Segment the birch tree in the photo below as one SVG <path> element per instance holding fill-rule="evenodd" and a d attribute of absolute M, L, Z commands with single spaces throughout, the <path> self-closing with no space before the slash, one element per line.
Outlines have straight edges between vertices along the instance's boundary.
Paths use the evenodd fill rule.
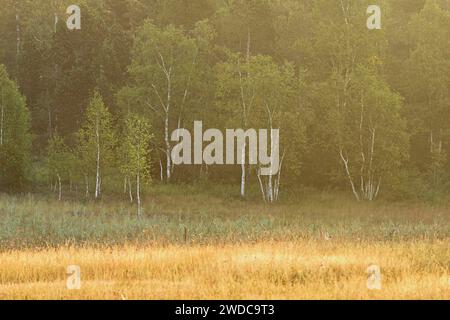
<path fill-rule="evenodd" d="M 266 128 L 270 133 L 270 129 L 285 129 L 284 125 L 289 117 L 296 112 L 296 98 L 299 94 L 299 83 L 292 66 L 288 64 L 280 67 L 273 61 L 271 57 L 258 55 L 245 58 L 239 54 L 230 54 L 228 61 L 217 65 L 217 95 L 218 103 L 229 112 L 230 116 L 227 125 L 240 127 L 245 130 L 249 128 Z M 263 196 L 264 201 L 273 202 L 278 200 L 281 172 L 271 175 L 266 179 L 258 174 L 258 178 Z M 244 147 L 237 156 L 242 157 L 241 174 L 241 186 L 240 191 L 241 197 L 245 197 L 247 176 L 249 166 L 245 164 L 247 141 L 244 141 Z M 299 142 L 297 138 L 300 134 L 302 126 L 300 121 L 296 126 L 298 130 L 283 141 Z M 278 146 L 282 154 L 286 155 L 286 148 Z M 270 145 L 273 141 L 273 137 L 269 137 Z M 296 149 L 301 146 L 297 145 L 291 149 Z"/>
<path fill-rule="evenodd" d="M 112 127 L 112 117 L 108 109 L 103 102 L 101 95 L 96 91 L 86 111 L 86 117 L 83 125 L 78 134 L 79 142 L 79 148 L 81 156 L 84 160 L 86 173 L 86 193 L 89 194 L 89 173 L 94 171 L 95 177 L 95 200 L 101 196 L 103 179 L 106 171 L 114 159 L 113 152 L 115 144 L 115 136 Z"/>
<path fill-rule="evenodd" d="M 368 68 L 359 66 L 353 76 L 353 83 L 351 87 L 353 93 L 346 110 L 342 111 L 341 116 L 335 126 L 340 128 L 339 154 L 348 180 L 356 199 L 372 201 L 377 199 L 383 183 L 390 179 L 408 158 L 408 136 L 406 132 L 406 122 L 401 116 L 402 101 L 399 95 L 391 91 L 386 83 L 382 81 L 376 73 Z"/>
<path fill-rule="evenodd" d="M 165 180 L 170 181 L 173 170 L 171 155 L 172 146 L 169 133 L 180 124 L 179 113 L 185 106 L 191 88 L 192 78 L 195 74 L 197 65 L 198 47 L 195 39 L 187 36 L 183 30 L 170 25 L 163 29 L 156 26 L 147 20 L 137 33 L 133 50 L 133 61 L 129 68 L 129 73 L 133 81 L 131 88 L 141 105 L 135 106 L 135 111 L 143 112 L 156 120 L 153 125 L 156 131 L 156 138 L 158 142 L 158 146 L 165 158 Z"/>
<path fill-rule="evenodd" d="M 134 178 L 136 189 L 135 196 L 136 194 L 137 212 L 138 216 L 141 216 L 142 212 L 141 197 L 142 185 L 151 179 L 149 171 L 150 163 L 150 141 L 152 138 L 151 127 L 148 121 L 143 117 L 136 114 L 129 114 L 126 120 L 126 130 L 124 140 L 124 145 L 123 149 L 126 154 L 127 163 L 122 164 L 122 170 L 128 175 L 129 179 Z M 131 192 L 131 182 L 129 186 Z"/>
<path fill-rule="evenodd" d="M 47 163 L 50 179 L 56 176 L 58 188 L 58 200 L 61 201 L 62 197 L 62 186 L 63 180 L 70 179 L 71 171 L 71 165 L 74 163 L 73 154 L 67 146 L 62 138 L 58 134 L 54 134 L 52 138 L 50 139 L 49 144 L 47 151 Z"/>

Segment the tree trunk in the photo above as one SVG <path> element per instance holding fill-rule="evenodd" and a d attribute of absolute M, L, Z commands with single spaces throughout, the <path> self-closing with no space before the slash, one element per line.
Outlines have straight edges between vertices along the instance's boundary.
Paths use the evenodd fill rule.
<path fill-rule="evenodd" d="M 130 203 L 133 203 L 134 200 L 133 195 L 132 187 L 131 183 L 131 179 L 132 178 L 128 177 L 128 185 L 129 193 Z"/>
<path fill-rule="evenodd" d="M 61 178 L 59 174 L 57 174 L 58 182 L 58 188 L 59 192 L 58 193 L 58 201 L 61 201 L 62 197 L 62 187 Z"/>
<path fill-rule="evenodd" d="M 350 183 L 352 190 L 353 193 L 358 202 L 359 200 L 360 202 L 360 198 L 356 190 L 350 171 L 348 164 L 349 164 L 349 160 L 345 158 L 343 152 L 342 147 L 340 150 L 340 156 L 342 160 L 345 167 L 346 173 Z"/>
<path fill-rule="evenodd" d="M 246 143 L 244 143 L 244 146 L 242 150 L 241 151 L 241 159 L 242 163 L 241 168 L 241 197 L 244 198 L 245 198 L 246 177 L 246 173 L 245 158 Z"/>
<path fill-rule="evenodd" d="M 169 114 L 170 113 L 166 112 L 165 123 L 165 135 L 166 155 L 166 174 L 167 182 L 169 182 L 171 178 L 171 171 L 172 173 L 171 166 L 171 150 L 169 138 Z"/>
<path fill-rule="evenodd" d="M 267 202 L 266 198 L 266 194 L 265 192 L 263 183 L 261 178 L 260 169 L 258 169 L 257 175 L 261 191 L 264 203 L 265 202 Z"/>
<path fill-rule="evenodd" d="M 89 196 L 89 179 L 87 175 L 85 175 L 85 184 L 86 190 L 85 194 L 86 200 Z"/>
<path fill-rule="evenodd" d="M 100 161 L 101 157 L 100 146 L 99 125 L 99 120 L 97 114 L 96 125 L 96 147 L 97 151 L 96 162 L 96 184 L 95 195 L 95 199 L 98 199 L 100 195 Z"/>
<path fill-rule="evenodd" d="M 138 166 L 137 170 L 136 185 L 136 190 L 137 204 L 137 211 L 139 218 L 141 215 L 141 205 L 140 186 L 140 170 L 141 172 L 140 163 L 140 154 L 141 150 L 140 143 L 139 141 L 137 156 Z"/>
<path fill-rule="evenodd" d="M 271 172 L 268 178 L 268 196 L 269 202 L 273 203 L 274 202 L 273 187 L 273 176 L 272 172 Z"/>
<path fill-rule="evenodd" d="M 161 158 L 159 159 L 160 173 L 160 179 L 162 183 L 164 180 L 164 172 Z"/>

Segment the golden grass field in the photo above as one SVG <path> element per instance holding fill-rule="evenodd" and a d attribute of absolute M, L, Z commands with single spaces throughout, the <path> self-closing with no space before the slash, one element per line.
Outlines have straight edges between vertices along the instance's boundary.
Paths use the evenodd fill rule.
<path fill-rule="evenodd" d="M 59 202 L 49 197 L 33 195 L 18 197 L 0 195 L 0 299 L 450 299 L 450 211 L 446 205 L 433 206 L 423 203 L 358 203 L 341 196 L 337 197 L 324 194 L 269 206 L 255 199 L 246 201 L 224 197 L 222 190 L 205 192 L 183 188 L 154 190 L 144 201 L 144 215 L 138 219 L 135 214 L 135 208 L 121 199 L 108 199 L 100 202 L 64 201 Z M 381 268 L 382 290 L 368 290 L 366 269 L 371 265 L 377 265 Z M 81 269 L 81 290 L 68 290 L 66 269 L 69 265 L 78 265 Z"/>
<path fill-rule="evenodd" d="M 450 247 L 447 241 L 422 241 L 391 243 L 363 243 L 315 240 L 292 242 L 270 242 L 251 244 L 215 246 L 178 246 L 154 247 L 125 246 L 106 248 L 81 248 L 67 247 L 39 250 L 12 250 L 0 254 L 0 299 L 7 299 L 450 299 L 450 275 L 449 271 Z M 81 266 L 82 286 L 80 290 L 68 290 L 66 286 L 66 267 L 73 264 Z M 380 265 L 382 273 L 382 289 L 378 291 L 368 290 L 366 268 L 372 264 Z"/>

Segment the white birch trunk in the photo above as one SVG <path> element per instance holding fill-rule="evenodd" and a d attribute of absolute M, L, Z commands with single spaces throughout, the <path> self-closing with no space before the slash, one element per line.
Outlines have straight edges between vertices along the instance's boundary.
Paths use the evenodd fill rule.
<path fill-rule="evenodd" d="M 101 157 L 100 144 L 99 124 L 99 118 L 98 120 L 99 115 L 97 113 L 96 126 L 96 147 L 97 151 L 96 160 L 96 180 L 95 199 L 97 199 L 100 195 L 100 161 Z"/>
<path fill-rule="evenodd" d="M 267 203 L 266 196 L 263 183 L 261 178 L 260 169 L 258 169 L 258 171 L 257 175 L 260 187 L 261 193 L 262 193 L 263 201 Z"/>
<path fill-rule="evenodd" d="M 241 168 L 241 197 L 244 198 L 245 196 L 246 178 L 246 172 L 245 159 L 246 143 L 244 143 L 244 146 L 242 150 L 241 151 L 241 159 L 242 163 Z"/>
<path fill-rule="evenodd" d="M 57 174 L 58 182 L 58 201 L 61 201 L 62 197 L 62 187 L 61 178 L 59 174 Z"/>
<path fill-rule="evenodd" d="M 357 201 L 360 201 L 360 197 L 357 192 L 352 177 L 350 173 L 349 165 L 349 160 L 344 157 L 343 151 L 344 150 L 340 149 L 340 156 L 344 164 L 347 176 L 351 185 L 352 191 Z"/>
<path fill-rule="evenodd" d="M 128 178 L 128 185 L 129 193 L 130 203 L 133 203 L 134 201 L 133 195 L 131 182 L 131 178 L 129 176 Z"/>
<path fill-rule="evenodd" d="M 167 111 L 165 119 L 165 142 L 166 148 L 165 153 L 166 151 L 166 174 L 167 182 L 169 182 L 171 178 L 171 171 L 172 173 L 171 166 L 171 149 L 169 137 L 169 115 Z"/>
<path fill-rule="evenodd" d="M 86 188 L 85 193 L 85 197 L 88 198 L 89 196 L 89 179 L 87 175 L 85 175 L 85 186 Z"/>
<path fill-rule="evenodd" d="M 137 209 L 137 213 L 140 218 L 141 215 L 141 204 L 140 185 L 140 175 L 141 171 L 140 156 L 141 149 L 140 142 L 139 140 L 137 156 L 138 165 L 137 170 L 136 185 Z"/>
<path fill-rule="evenodd" d="M 284 159 L 285 154 L 284 152 L 280 162 L 280 165 L 277 178 L 275 183 L 274 192 L 274 201 L 278 201 L 280 197 L 279 198 L 280 193 L 281 177 L 282 167 Z"/>
<path fill-rule="evenodd" d="M 268 194 L 268 198 L 270 203 L 272 203 L 274 202 L 273 189 L 273 176 L 272 172 L 271 172 L 268 178 L 268 191 L 267 189 Z"/>

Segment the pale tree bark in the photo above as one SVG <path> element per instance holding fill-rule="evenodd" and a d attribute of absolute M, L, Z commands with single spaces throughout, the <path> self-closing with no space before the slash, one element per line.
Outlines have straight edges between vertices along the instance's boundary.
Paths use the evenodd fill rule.
<path fill-rule="evenodd" d="M 354 52 L 348 56 L 344 56 L 343 61 L 335 61 L 333 58 L 333 68 L 335 68 L 339 75 L 343 77 L 342 89 L 339 83 L 340 82 L 336 81 L 337 94 L 336 95 L 336 103 L 339 110 L 342 113 L 347 107 L 348 89 L 351 82 L 351 73 L 354 69 L 356 57 Z M 339 155 L 345 168 L 345 172 L 350 184 L 352 192 L 357 201 L 361 201 L 361 197 L 357 190 L 350 168 L 350 162 L 349 157 L 345 155 L 344 149 L 342 141 L 342 137 L 340 137 L 339 146 Z M 350 52 L 351 42 L 349 36 L 350 28 L 349 13 L 350 1 L 340 0 L 340 3 L 344 20 L 346 27 L 345 35 L 346 41 L 345 43 L 347 52 Z M 360 140 L 362 163 L 362 167 L 360 171 L 360 175 L 361 183 L 363 183 L 363 177 L 365 162 L 365 155 L 363 149 L 362 127 L 363 123 L 363 116 L 364 108 L 362 103 L 360 123 Z M 341 89 L 342 91 L 342 98 L 341 95 Z"/>
<path fill-rule="evenodd" d="M 141 193 L 140 195 L 141 189 L 140 181 L 141 171 L 141 161 L 140 157 L 141 147 L 141 142 L 139 138 L 137 157 L 137 160 L 138 164 L 137 168 L 136 187 L 137 208 L 137 213 L 140 218 L 142 212 L 141 205 Z"/>
<path fill-rule="evenodd" d="M 342 160 L 343 161 L 347 176 L 349 180 L 352 190 L 353 193 L 358 202 L 359 200 L 360 202 L 360 198 L 357 191 L 356 190 L 354 182 L 350 172 L 349 165 L 349 159 L 344 156 L 344 153 L 342 147 L 340 149 L 340 156 Z"/>
<path fill-rule="evenodd" d="M 260 171 L 261 170 L 258 170 L 257 175 L 259 183 L 262 196 L 264 202 L 267 202 L 266 194 L 264 188 L 264 187 L 261 176 Z"/>
<path fill-rule="evenodd" d="M 159 60 L 156 62 L 164 74 L 166 79 L 166 87 L 167 93 L 166 97 L 164 101 L 162 96 L 158 90 L 155 84 L 152 84 L 152 87 L 159 101 L 160 107 L 162 109 L 164 126 L 164 145 L 166 157 L 166 182 L 170 181 L 172 173 L 171 148 L 170 135 L 169 131 L 170 129 L 170 117 L 172 97 L 172 66 L 168 67 L 167 66 L 163 56 L 159 52 Z M 152 102 L 147 102 L 147 104 L 153 111 L 157 113 L 156 108 L 150 103 Z"/>
<path fill-rule="evenodd" d="M 132 189 L 132 186 L 130 177 L 128 177 L 128 187 L 129 193 L 130 203 L 133 203 L 134 201 Z"/>
<path fill-rule="evenodd" d="M 88 198 L 89 196 L 89 179 L 88 175 L 85 175 L 85 197 Z"/>
<path fill-rule="evenodd" d="M 264 185 L 262 181 L 263 180 L 258 169 L 258 179 L 260 183 L 260 187 L 263 194 L 263 198 L 265 202 L 273 203 L 279 200 L 279 192 L 281 176 L 281 166 L 284 159 L 285 154 L 285 150 L 279 165 L 278 172 L 274 175 L 271 167 L 269 174 L 266 178 L 266 184 Z M 273 131 L 273 121 L 276 111 L 276 107 L 271 108 L 266 102 L 265 106 L 268 118 L 268 124 L 270 132 L 270 148 L 271 152 L 273 149 L 272 147 L 274 142 Z"/>
<path fill-rule="evenodd" d="M 243 80 L 243 75 L 241 69 L 240 61 L 238 61 L 238 68 L 240 88 L 240 95 L 241 101 L 242 115 L 243 129 L 246 130 L 248 125 L 248 120 L 249 116 L 252 106 L 254 98 L 254 92 L 247 103 L 246 98 L 245 90 Z M 244 198 L 246 194 L 246 175 L 245 154 L 247 146 L 247 142 L 248 141 L 244 140 L 243 149 L 239 151 L 241 151 L 241 158 L 242 162 L 241 167 L 241 189 L 240 193 L 242 198 Z M 250 60 L 250 52 L 248 46 L 247 57 L 247 66 L 249 66 Z M 247 79 L 250 79 L 250 74 L 247 72 Z M 250 37 L 250 32 L 248 36 Z M 250 43 L 250 38 L 248 40 Z"/>
<path fill-rule="evenodd" d="M 360 179 L 360 183 L 361 197 L 365 200 L 373 201 L 377 198 L 379 191 L 381 183 L 381 179 L 378 179 L 378 184 L 376 181 L 373 162 L 374 162 L 375 149 L 376 133 L 376 129 L 372 125 L 372 121 L 369 120 L 370 125 L 369 129 L 370 135 L 370 144 L 367 148 L 369 151 L 369 159 L 367 165 L 366 147 L 364 144 L 364 137 L 365 109 L 364 98 L 362 95 L 361 100 L 361 112 L 360 116 L 359 137 L 360 148 L 361 158 Z"/>
<path fill-rule="evenodd" d="M 169 113 L 167 110 L 165 118 L 165 143 L 166 151 L 165 149 L 166 157 L 166 175 L 167 181 L 168 183 L 171 179 L 172 168 L 171 155 L 171 146 L 169 136 Z"/>
<path fill-rule="evenodd" d="M 58 201 L 61 201 L 62 197 L 62 186 L 61 177 L 58 172 L 57 174 L 58 182 Z"/>
<path fill-rule="evenodd" d="M 99 199 L 101 192 L 101 188 L 100 163 L 101 157 L 100 142 L 99 121 L 99 116 L 97 112 L 96 124 L 95 127 L 96 147 L 96 182 L 95 195 L 95 199 Z"/>
<path fill-rule="evenodd" d="M 246 169 L 245 160 L 246 142 L 244 142 L 243 147 L 241 151 L 241 162 L 242 160 L 241 169 L 241 188 L 240 193 L 242 198 L 246 197 L 245 196 L 246 186 Z"/>
<path fill-rule="evenodd" d="M 430 144 L 431 166 L 431 171 L 433 182 L 435 186 L 439 184 L 440 175 L 440 171 L 442 168 L 442 163 L 443 157 L 442 159 L 443 154 L 442 129 L 439 130 L 439 134 L 435 134 L 435 130 L 430 130 Z"/>
<path fill-rule="evenodd" d="M 370 133 L 370 141 L 365 145 L 364 138 L 365 109 L 364 100 L 362 97 L 361 102 L 361 108 L 359 130 L 359 140 L 361 163 L 359 170 L 359 192 L 353 179 L 350 168 L 350 162 L 348 156 L 344 155 L 343 147 L 340 147 L 339 151 L 341 159 L 344 165 L 345 171 L 353 193 L 355 197 L 358 201 L 363 200 L 374 201 L 378 196 L 381 184 L 381 178 L 376 179 L 376 173 L 374 169 L 375 146 L 376 140 L 376 129 L 370 124 L 368 130 Z"/>
<path fill-rule="evenodd" d="M 268 181 L 266 185 L 264 184 L 263 179 L 260 173 L 260 167 L 257 171 L 257 175 L 263 200 L 266 203 L 273 203 L 279 201 L 280 197 L 281 176 L 283 164 L 285 156 L 285 151 L 280 159 L 279 170 L 275 177 L 275 181 L 273 183 L 274 177 L 273 175 L 268 176 L 267 179 Z"/>
<path fill-rule="evenodd" d="M 196 53 L 194 56 L 192 63 L 192 71 L 189 75 L 188 78 L 184 92 L 180 108 L 180 113 L 179 111 L 177 130 L 181 129 L 182 121 L 184 113 L 185 106 L 189 91 L 192 79 L 192 73 L 197 63 L 198 53 L 199 50 L 197 49 Z M 175 168 L 175 164 L 172 164 L 172 168 L 171 171 L 172 177 Z M 177 139 L 179 138 L 178 136 Z"/>
<path fill-rule="evenodd" d="M 280 197 L 281 176 L 283 165 L 284 160 L 286 152 L 285 150 L 280 161 L 279 169 L 276 181 L 275 183 L 274 198 L 275 201 L 278 201 Z"/>

